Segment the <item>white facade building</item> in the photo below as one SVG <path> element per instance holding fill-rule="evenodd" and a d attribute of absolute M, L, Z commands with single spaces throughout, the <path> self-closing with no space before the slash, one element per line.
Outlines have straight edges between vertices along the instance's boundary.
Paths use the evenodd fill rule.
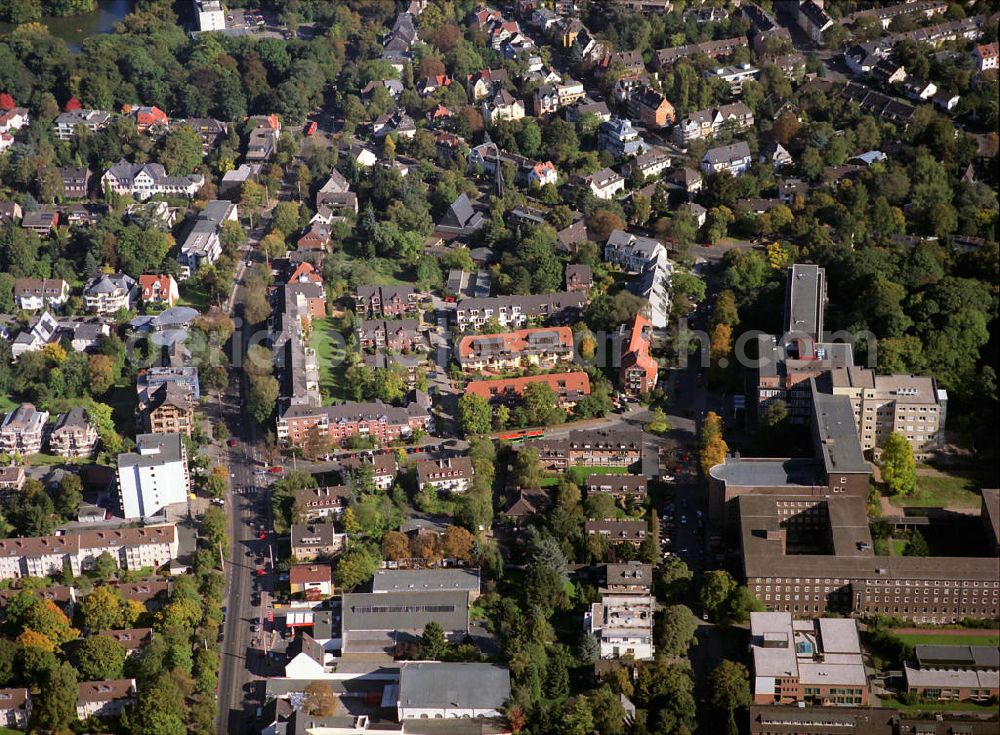
<path fill-rule="evenodd" d="M 194 0 L 194 10 L 197 18 L 199 31 L 216 31 L 225 29 L 225 11 L 220 0 Z"/>
<path fill-rule="evenodd" d="M 136 452 L 120 454 L 118 458 L 118 480 L 121 503 L 125 518 L 143 518 L 159 513 L 165 506 L 186 501 L 190 486 L 186 451 L 180 433 L 163 434 L 142 434 L 136 437 Z"/>

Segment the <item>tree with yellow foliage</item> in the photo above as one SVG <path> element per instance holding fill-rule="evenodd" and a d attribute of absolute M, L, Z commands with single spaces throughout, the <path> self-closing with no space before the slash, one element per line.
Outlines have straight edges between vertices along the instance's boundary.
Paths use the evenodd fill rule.
<path fill-rule="evenodd" d="M 779 242 L 776 241 L 771 243 L 767 247 L 767 256 L 770 267 L 775 270 L 786 268 L 791 264 L 792 255 L 789 249 L 784 246 Z"/>
<path fill-rule="evenodd" d="M 700 432 L 700 465 L 703 475 L 707 478 L 710 468 L 723 462 L 728 452 L 728 446 L 723 438 L 723 428 L 722 419 L 714 412 L 709 411 L 704 419 Z"/>
<path fill-rule="evenodd" d="M 18 643 L 25 647 L 33 648 L 51 653 L 55 651 L 55 646 L 52 640 L 43 634 L 31 629 L 26 629 L 16 639 Z"/>

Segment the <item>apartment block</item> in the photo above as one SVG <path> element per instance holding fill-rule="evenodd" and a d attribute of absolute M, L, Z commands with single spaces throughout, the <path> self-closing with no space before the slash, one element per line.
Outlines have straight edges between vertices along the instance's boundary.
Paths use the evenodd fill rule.
<path fill-rule="evenodd" d="M 457 456 L 440 459 L 424 460 L 416 462 L 416 470 L 418 487 L 420 491 L 430 488 L 437 492 L 442 492 L 456 494 L 464 493 L 471 485 L 475 473 L 470 458 L 462 456 Z"/>
<path fill-rule="evenodd" d="M 295 491 L 295 505 L 300 508 L 307 521 L 312 522 L 328 519 L 339 519 L 349 504 L 351 494 L 350 489 L 345 485 L 337 485 L 312 488 L 302 488 Z"/>
<path fill-rule="evenodd" d="M 655 652 L 653 642 L 653 613 L 656 607 L 654 598 L 647 594 L 605 594 L 599 602 L 592 603 L 590 610 L 585 613 L 584 622 L 585 631 L 598 638 L 600 646 L 600 658 L 605 659 L 629 658 L 633 660 L 652 660 Z"/>
<path fill-rule="evenodd" d="M 640 501 L 646 497 L 647 491 L 647 479 L 642 476 L 615 474 L 594 474 L 587 477 L 585 486 L 587 495 L 600 494 L 607 494 L 619 500 L 630 498 Z"/>
<path fill-rule="evenodd" d="M 916 661 L 904 663 L 903 672 L 906 682 L 907 692 L 929 701 L 951 702 L 968 701 L 984 703 L 1000 695 L 1000 654 L 995 646 L 940 645 L 916 645 L 914 653 Z"/>
<path fill-rule="evenodd" d="M 643 437 L 641 431 L 628 429 L 571 430 L 567 439 L 548 439 L 532 440 L 527 444 L 538 448 L 543 469 L 557 471 L 566 469 L 569 465 L 602 466 L 630 466 L 643 460 Z"/>
<path fill-rule="evenodd" d="M 672 132 L 675 143 L 683 147 L 692 142 L 709 138 L 726 129 L 736 131 L 744 130 L 753 126 L 754 120 L 752 111 L 742 102 L 736 102 L 730 104 L 689 113 L 679 120 Z"/>
<path fill-rule="evenodd" d="M 65 303 L 69 296 L 69 286 L 63 279 L 47 279 L 19 278 L 15 280 L 14 291 L 15 301 L 19 309 L 33 311 L 47 307 L 58 307 Z"/>
<path fill-rule="evenodd" d="M 74 407 L 66 413 L 59 416 L 49 438 L 50 451 L 64 457 L 83 457 L 92 455 L 98 442 L 98 432 L 90 422 L 85 410 L 80 407 Z"/>
<path fill-rule="evenodd" d="M 161 385 L 150 392 L 147 399 L 139 403 L 139 410 L 145 431 L 151 434 L 166 434 L 175 433 L 190 436 L 195 422 L 194 408 L 195 402 L 190 389 L 179 383 L 168 382 Z"/>
<path fill-rule="evenodd" d="M 502 296 L 485 298 L 466 298 L 458 301 L 455 316 L 459 331 L 470 329 L 480 330 L 492 319 L 496 319 L 500 326 L 506 329 L 516 329 L 525 327 L 529 322 L 544 321 L 567 324 L 577 320 L 587 302 L 587 295 L 579 292 L 556 292 L 547 294 Z"/>
<path fill-rule="evenodd" d="M 418 303 L 418 296 L 411 286 L 358 286 L 355 297 L 355 311 L 359 317 L 382 318 L 394 319 L 407 314 L 416 312 Z"/>
<path fill-rule="evenodd" d="M 136 436 L 136 451 L 118 455 L 118 484 L 122 508 L 126 519 L 149 517 L 158 514 L 168 505 L 186 502 L 190 487 L 186 449 L 179 433 L 156 434 L 148 433 Z"/>
<path fill-rule="evenodd" d="M 325 407 L 316 407 L 305 405 L 291 405 L 277 418 L 277 439 L 293 446 L 302 446 L 312 431 L 317 430 L 326 434 L 336 446 L 343 446 L 351 436 L 369 437 L 384 445 L 397 439 L 410 437 L 415 430 L 428 430 L 432 422 L 428 411 L 414 402 L 405 407 L 395 407 L 379 401 L 362 403 L 351 402 Z"/>
<path fill-rule="evenodd" d="M 647 520 L 632 520 L 606 519 L 602 520 L 585 521 L 585 533 L 589 536 L 597 536 L 605 538 L 611 544 L 627 543 L 638 547 L 646 537 L 648 530 Z"/>
<path fill-rule="evenodd" d="M 6 415 L 0 427 L 0 450 L 9 455 L 17 454 L 21 455 L 34 454 L 41 452 L 45 436 L 49 413 L 44 411 L 38 411 L 32 403 L 23 403 Z"/>
<path fill-rule="evenodd" d="M 658 371 L 657 361 L 650 355 L 650 343 L 652 335 L 652 323 L 638 312 L 630 325 L 623 325 L 619 332 L 621 359 L 619 370 L 619 383 L 623 391 L 631 395 L 639 395 L 649 392 L 656 387 Z"/>
<path fill-rule="evenodd" d="M 523 395 L 528 386 L 534 384 L 546 384 L 552 389 L 557 405 L 567 409 L 571 408 L 580 400 L 591 393 L 589 377 L 585 372 L 566 372 L 514 378 L 503 378 L 473 381 L 467 385 L 465 394 L 479 396 L 493 403 L 508 403 L 517 402 Z"/>
<path fill-rule="evenodd" d="M 499 334 L 471 335 L 462 337 L 457 344 L 457 357 L 463 371 L 486 371 L 499 372 L 518 369 L 529 365 L 545 368 L 554 368 L 560 363 L 569 362 L 573 359 L 574 345 L 573 333 L 569 327 L 546 327 L 542 328 L 521 329 Z"/>
<path fill-rule="evenodd" d="M 313 523 L 311 524 L 293 524 L 291 531 L 291 556 L 295 559 L 302 561 L 309 561 L 321 558 L 329 558 L 334 556 L 345 548 L 347 540 L 347 534 L 337 532 L 333 523 Z"/>

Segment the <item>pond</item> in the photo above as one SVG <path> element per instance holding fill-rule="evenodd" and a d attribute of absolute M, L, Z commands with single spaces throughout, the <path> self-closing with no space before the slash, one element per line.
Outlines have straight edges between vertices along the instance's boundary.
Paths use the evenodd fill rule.
<path fill-rule="evenodd" d="M 112 32 L 114 25 L 130 12 L 133 0 L 99 0 L 97 9 L 89 13 L 71 16 L 44 17 L 39 21 L 48 27 L 53 35 L 64 40 L 74 53 L 79 51 L 83 41 L 92 36 Z M 0 35 L 10 32 L 15 26 L 6 23 L 0 23 Z"/>

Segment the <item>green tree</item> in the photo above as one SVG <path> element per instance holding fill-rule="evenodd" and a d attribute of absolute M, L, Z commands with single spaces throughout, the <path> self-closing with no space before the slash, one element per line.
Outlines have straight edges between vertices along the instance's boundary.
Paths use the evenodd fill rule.
<path fill-rule="evenodd" d="M 686 605 L 676 604 L 665 607 L 660 614 L 654 631 L 657 653 L 680 657 L 687 654 L 688 649 L 695 640 L 695 632 L 697 628 L 697 620 Z"/>
<path fill-rule="evenodd" d="M 88 631 L 94 632 L 124 627 L 123 613 L 124 602 L 116 588 L 109 585 L 100 585 L 84 598 L 80 605 L 81 620 Z"/>
<path fill-rule="evenodd" d="M 114 556 L 108 551 L 104 551 L 95 559 L 92 571 L 97 578 L 103 580 L 111 580 L 117 575 L 118 569 L 118 563 Z"/>
<path fill-rule="evenodd" d="M 70 724 L 76 721 L 76 706 L 78 691 L 78 682 L 76 670 L 67 662 L 62 662 L 49 670 L 39 696 L 33 700 L 32 717 L 35 726 L 47 731 L 58 732 L 67 730 Z"/>
<path fill-rule="evenodd" d="M 421 658 L 429 660 L 442 660 L 447 652 L 449 647 L 443 629 L 439 623 L 432 621 L 426 624 L 420 639 L 420 646 Z"/>
<path fill-rule="evenodd" d="M 80 505 L 83 499 L 83 485 L 78 475 L 70 473 L 65 473 L 59 484 L 54 500 L 55 511 L 65 519 L 75 519 Z"/>
<path fill-rule="evenodd" d="M 464 434 L 468 435 L 479 435 L 488 433 L 491 428 L 491 409 L 485 398 L 471 393 L 467 393 L 458 400 L 458 416 L 459 424 Z"/>
<path fill-rule="evenodd" d="M 724 603 L 728 601 L 736 588 L 736 582 L 726 570 L 711 570 L 706 572 L 699 593 L 699 603 L 716 617 L 722 612 Z"/>
<path fill-rule="evenodd" d="M 164 135 L 161 149 L 159 155 L 159 159 L 171 176 L 180 176 L 192 174 L 200 164 L 203 156 L 202 143 L 200 137 L 197 132 L 187 125 L 171 126 L 169 131 Z"/>
<path fill-rule="evenodd" d="M 285 237 L 287 237 L 299 228 L 299 207 L 297 203 L 293 202 L 281 202 L 276 205 L 272 211 L 272 221 L 274 228 L 278 231 Z"/>
<path fill-rule="evenodd" d="M 513 466 L 512 481 L 515 487 L 519 487 L 523 489 L 537 489 L 541 488 L 542 472 L 539 457 L 540 457 L 538 447 L 524 446 L 517 451 Z"/>
<path fill-rule="evenodd" d="M 76 652 L 75 657 L 79 674 L 85 681 L 96 681 L 121 678 L 126 657 L 126 650 L 119 642 L 109 636 L 93 635 L 84 639 Z"/>
<path fill-rule="evenodd" d="M 926 540 L 919 530 L 915 529 L 910 532 L 909 538 L 904 548 L 903 555 L 906 556 L 925 557 L 930 555 L 930 551 Z"/>
<path fill-rule="evenodd" d="M 735 723 L 735 710 L 749 706 L 751 699 L 748 671 L 743 664 L 729 660 L 723 660 L 711 673 L 709 677 L 709 702 L 715 708 L 725 713 L 728 718 L 728 732 L 732 735 L 736 735 L 739 731 Z"/>
<path fill-rule="evenodd" d="M 266 375 L 251 381 L 247 402 L 247 404 L 251 417 L 259 424 L 264 424 L 271 416 L 275 409 L 279 394 L 280 387 L 276 378 L 270 375 Z"/>
<path fill-rule="evenodd" d="M 667 601 L 677 601 L 686 597 L 693 579 L 693 573 L 679 556 L 668 556 L 657 570 L 655 581 L 656 594 L 660 598 Z"/>
<path fill-rule="evenodd" d="M 229 523 L 229 518 L 224 509 L 216 506 L 210 506 L 204 512 L 201 519 L 201 533 L 210 547 L 214 550 L 228 546 L 228 535 L 227 530 Z"/>
<path fill-rule="evenodd" d="M 900 434 L 893 432 L 884 441 L 880 458 L 882 479 L 892 495 L 910 495 L 916 487 L 916 464 L 911 445 L 905 437 Z"/>
<path fill-rule="evenodd" d="M 364 546 L 357 545 L 349 549 L 338 558 L 335 569 L 335 578 L 338 586 L 351 590 L 371 580 L 378 566 L 380 560 Z"/>

